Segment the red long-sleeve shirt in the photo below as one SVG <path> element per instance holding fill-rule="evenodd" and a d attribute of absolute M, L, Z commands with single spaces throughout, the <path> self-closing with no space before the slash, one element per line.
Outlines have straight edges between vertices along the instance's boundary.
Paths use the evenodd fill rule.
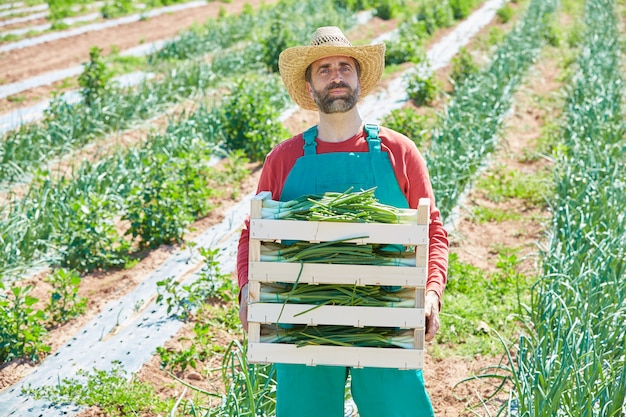
<path fill-rule="evenodd" d="M 436 206 L 428 172 L 425 161 L 411 140 L 395 131 L 382 127 L 379 134 L 381 141 L 381 150 L 388 153 L 398 184 L 406 197 L 410 208 L 416 208 L 420 198 L 430 198 L 429 255 L 429 264 L 426 291 L 435 291 L 441 298 L 446 282 L 448 262 L 448 235 L 443 225 L 439 211 Z M 302 133 L 277 145 L 268 155 L 265 161 L 256 192 L 271 191 L 272 199 L 279 200 L 287 177 L 298 158 L 304 155 Z M 338 143 L 318 141 L 317 153 L 344 152 L 369 152 L 365 132 L 361 131 L 350 139 Z M 239 241 L 237 259 L 238 284 L 241 289 L 248 281 L 249 235 L 249 219 L 246 219 Z"/>

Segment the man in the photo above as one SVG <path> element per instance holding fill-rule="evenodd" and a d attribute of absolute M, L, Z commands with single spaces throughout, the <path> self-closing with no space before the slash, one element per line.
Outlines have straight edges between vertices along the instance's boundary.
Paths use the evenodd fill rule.
<path fill-rule="evenodd" d="M 383 203 L 405 208 L 416 208 L 420 198 L 430 198 L 430 215 L 429 270 L 426 288 L 425 312 L 426 316 L 426 341 L 432 340 L 439 327 L 439 311 L 447 273 L 448 239 L 437 208 L 424 159 L 410 139 L 387 128 L 364 124 L 357 109 L 358 99 L 372 91 L 383 73 L 385 44 L 352 46 L 338 27 L 320 27 L 315 33 L 310 45 L 288 48 L 281 53 L 279 60 L 280 73 L 286 87 L 294 101 L 303 108 L 320 112 L 318 125 L 277 145 L 266 158 L 257 191 L 271 191 L 273 199 L 286 201 L 308 194 L 330 191 L 343 192 L 352 187 L 356 190 L 376 187 L 376 197 Z M 352 395 L 361 417 L 433 416 L 433 409 L 425 388 L 421 371 L 375 368 L 349 369 L 338 367 L 277 364 L 277 417 L 343 417 L 344 392 L 348 371 L 351 376 Z M 240 319 L 247 330 L 248 276 L 248 254 L 249 232 L 247 222 L 240 238 L 238 256 L 238 278 L 240 289 Z"/>

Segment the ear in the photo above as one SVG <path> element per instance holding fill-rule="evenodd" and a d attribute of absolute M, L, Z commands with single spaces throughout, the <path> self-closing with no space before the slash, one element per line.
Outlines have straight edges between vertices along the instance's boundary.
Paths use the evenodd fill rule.
<path fill-rule="evenodd" d="M 306 87 L 307 91 L 311 97 L 312 98 L 314 98 L 313 94 L 313 90 L 311 85 L 310 82 L 306 82 Z"/>

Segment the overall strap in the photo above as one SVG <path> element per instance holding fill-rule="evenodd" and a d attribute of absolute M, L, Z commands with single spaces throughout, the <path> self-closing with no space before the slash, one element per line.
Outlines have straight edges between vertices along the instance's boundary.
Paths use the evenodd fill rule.
<path fill-rule="evenodd" d="M 317 131 L 317 125 L 314 125 L 303 133 L 303 138 L 305 143 L 303 147 L 305 157 L 306 156 L 311 155 L 315 155 L 316 153 L 317 141 L 316 143 Z"/>
<path fill-rule="evenodd" d="M 367 134 L 367 138 L 366 139 L 368 143 L 370 152 L 380 152 L 381 148 L 380 144 L 381 142 L 379 137 L 380 127 L 376 124 L 365 124 L 364 129 Z"/>

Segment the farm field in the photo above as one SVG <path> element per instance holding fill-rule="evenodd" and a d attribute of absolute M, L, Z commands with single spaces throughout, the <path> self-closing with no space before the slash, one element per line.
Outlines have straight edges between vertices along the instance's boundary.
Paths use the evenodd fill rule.
<path fill-rule="evenodd" d="M 311 5 L 287 2 L 275 13 L 276 1 L 218 2 L 0 54 L 0 86 L 92 61 L 91 81 L 103 76 L 101 63 L 119 75 L 140 69 L 155 77 L 130 89 L 108 90 L 77 76 L 0 99 L 0 114 L 25 108 L 60 93 L 82 88 L 85 107 L 76 112 L 53 100 L 40 126 L 5 133 L 1 150 L 2 218 L 0 281 L 3 285 L 0 381 L 0 415 L 75 415 L 80 417 L 122 415 L 256 415 L 250 408 L 271 414 L 272 389 L 263 385 L 263 367 L 241 370 L 238 345 L 246 342 L 237 318 L 233 239 L 248 209 L 268 146 L 316 123 L 316 113 L 294 109 L 274 76 L 267 74 L 281 49 L 325 23 L 343 26 L 354 44 L 384 38 L 388 44 L 387 70 L 376 92 L 362 103 L 366 116 L 410 135 L 427 160 L 450 237 L 451 264 L 438 337 L 426 347 L 424 374 L 437 416 L 556 415 L 624 416 L 625 353 L 624 260 L 624 167 L 623 54 L 626 4 L 606 0 L 566 1 L 468 2 L 467 15 L 457 18 L 431 1 L 410 2 L 387 17 L 383 6 L 309 17 L 299 28 L 263 22 L 260 15 L 286 23 Z M 48 391 L 39 399 L 16 394 L 56 357 L 61 368 L 105 395 Z M 411 70 L 442 44 L 461 48 L 427 78 L 411 77 Z M 192 34 L 147 58 L 120 59 L 116 53 L 150 42 L 171 38 L 192 27 Z M 463 23 L 482 14 L 491 16 L 460 43 L 446 43 Z M 207 39 L 192 43 L 203 22 L 230 16 L 235 25 L 209 26 Z M 403 41 L 393 45 L 387 36 L 398 29 Z M 597 138 L 598 146 L 587 146 L 578 138 Z M 589 49 L 604 60 L 588 62 Z M 601 64 L 607 67 L 601 75 L 589 76 Z M 582 379 L 597 387 L 583 392 Z M 596 109 L 597 101 L 615 105 Z M 594 284 L 576 281 L 583 274 Z M 586 99 L 601 92 L 604 100 Z M 275 43 L 261 46 L 264 36 Z M 81 339 L 81 332 L 99 340 Z M 276 123 L 262 128 L 265 118 Z M 562 377 L 571 372 L 578 382 Z"/>

